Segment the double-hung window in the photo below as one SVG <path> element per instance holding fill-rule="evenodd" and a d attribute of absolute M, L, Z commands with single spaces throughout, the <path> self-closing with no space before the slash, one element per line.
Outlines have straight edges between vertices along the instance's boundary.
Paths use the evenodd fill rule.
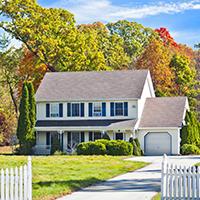
<path fill-rule="evenodd" d="M 102 103 L 100 102 L 97 102 L 93 103 L 93 116 L 102 116 Z"/>
<path fill-rule="evenodd" d="M 115 103 L 115 116 L 123 116 L 124 114 L 124 108 L 123 103 L 119 102 L 121 103 Z"/>
<path fill-rule="evenodd" d="M 84 117 L 84 103 L 67 103 L 67 116 L 70 117 Z"/>
<path fill-rule="evenodd" d="M 50 116 L 53 117 L 59 117 L 59 103 L 51 103 L 50 106 Z"/>
<path fill-rule="evenodd" d="M 110 116 L 128 116 L 128 102 L 111 102 L 110 105 Z"/>
<path fill-rule="evenodd" d="M 77 117 L 80 116 L 80 103 L 72 103 L 72 115 L 73 117 Z"/>

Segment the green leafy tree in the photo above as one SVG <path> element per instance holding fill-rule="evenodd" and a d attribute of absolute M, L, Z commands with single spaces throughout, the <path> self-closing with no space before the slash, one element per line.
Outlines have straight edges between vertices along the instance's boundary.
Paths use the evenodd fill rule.
<path fill-rule="evenodd" d="M 0 27 L 17 39 L 24 43 L 28 49 L 36 55 L 42 62 L 46 64 L 50 71 L 62 70 L 63 66 L 65 68 L 69 63 L 73 61 L 74 57 L 72 56 L 74 51 L 78 50 L 77 42 L 76 42 L 78 38 L 76 32 L 77 32 L 74 24 L 75 22 L 73 15 L 69 12 L 67 10 L 54 8 L 44 8 L 37 4 L 36 0 L 0 0 L 0 16 L 3 17 L 0 23 Z"/>
<path fill-rule="evenodd" d="M 129 63 L 130 63 L 130 59 L 128 55 L 125 53 L 124 46 L 124 42 L 122 38 L 116 34 L 110 34 L 110 32 L 104 24 L 100 22 L 95 22 L 97 23 L 89 24 L 83 24 L 78 26 L 78 30 L 82 32 L 86 35 L 92 37 L 90 36 L 91 34 L 94 38 L 94 43 L 96 43 L 98 52 L 102 52 L 105 61 L 105 65 L 111 68 L 112 69 L 118 69 L 127 68 Z"/>
<path fill-rule="evenodd" d="M 29 94 L 28 89 L 26 84 L 24 84 L 23 87 L 22 91 L 22 95 L 20 103 L 19 112 L 20 112 L 18 122 L 17 132 L 17 136 L 19 141 L 20 147 L 20 152 L 23 153 L 29 153 L 30 149 L 30 146 L 29 141 L 26 140 L 29 139 L 29 135 L 30 135 L 32 131 L 31 130 L 31 125 L 29 113 Z"/>
<path fill-rule="evenodd" d="M 157 35 L 152 29 L 144 27 L 142 25 L 135 22 L 130 22 L 126 20 L 121 20 L 114 23 L 109 23 L 106 25 L 107 27 L 110 31 L 111 35 L 117 35 L 121 37 L 123 39 L 124 43 L 125 52 L 134 60 L 142 53 L 144 49 L 149 43 L 151 39 L 154 35 Z"/>
<path fill-rule="evenodd" d="M 199 136 L 200 130 L 200 124 L 198 120 L 197 115 L 195 112 L 187 112 L 186 114 L 185 121 L 185 125 L 181 130 L 181 146 L 185 144 L 199 145 L 200 140 L 199 142 L 200 134 Z"/>
<path fill-rule="evenodd" d="M 194 108 L 194 107 L 196 104 L 196 96 L 197 96 L 199 92 L 197 89 L 197 85 L 199 84 L 197 80 L 197 73 L 192 61 L 187 57 L 182 55 L 174 55 L 171 60 L 170 65 L 175 74 L 175 82 L 176 86 L 174 92 L 175 90 L 175 95 L 186 96 L 189 98 L 190 105 Z"/>
<path fill-rule="evenodd" d="M 0 43 L 3 45 L 0 45 L 0 83 L 2 87 L 6 87 L 12 100 L 12 104 L 13 103 L 16 116 L 17 118 L 18 112 L 18 99 L 16 95 L 17 91 L 17 85 L 20 78 L 17 74 L 17 71 L 20 60 L 22 56 L 22 52 L 21 49 L 16 49 L 12 47 L 8 49 L 9 42 L 10 42 L 9 38 L 4 35 L 0 37 Z"/>
<path fill-rule="evenodd" d="M 29 94 L 29 117 L 31 125 L 31 129 L 34 131 L 36 120 L 36 106 L 35 93 L 34 88 L 32 82 L 27 82 L 27 86 Z"/>

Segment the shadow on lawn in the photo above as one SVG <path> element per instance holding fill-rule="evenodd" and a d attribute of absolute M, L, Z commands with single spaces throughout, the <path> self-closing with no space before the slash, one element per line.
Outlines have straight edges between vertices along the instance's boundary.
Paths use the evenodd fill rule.
<path fill-rule="evenodd" d="M 39 187 L 52 187 L 54 186 L 67 187 L 72 191 L 78 190 L 84 187 L 90 186 L 98 183 L 102 182 L 103 180 L 92 177 L 91 178 L 80 180 L 82 179 L 74 180 L 69 180 L 63 181 L 65 180 L 46 181 L 33 183 L 33 189 L 37 189 Z"/>
<path fill-rule="evenodd" d="M 153 178 L 148 179 L 144 178 L 145 179 L 135 179 L 111 180 L 102 182 L 102 180 L 91 177 L 91 178 L 84 180 L 77 180 L 57 181 L 51 181 L 34 183 L 33 185 L 33 189 L 37 189 L 38 185 L 40 187 L 53 187 L 58 186 L 63 187 L 67 187 L 72 191 L 70 192 L 76 191 L 82 189 L 81 191 L 84 192 L 119 192 L 117 191 L 124 192 L 132 192 L 133 190 L 139 192 L 149 191 L 156 192 L 154 191 L 159 192 L 160 190 L 160 178 L 151 179 Z M 92 186 L 88 188 L 87 186 Z"/>

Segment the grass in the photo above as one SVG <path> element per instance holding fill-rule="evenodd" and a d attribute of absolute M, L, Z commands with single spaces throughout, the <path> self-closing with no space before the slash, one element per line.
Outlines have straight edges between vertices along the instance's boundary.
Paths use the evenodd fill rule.
<path fill-rule="evenodd" d="M 79 189 L 108 179 L 124 173 L 132 171 L 145 166 L 148 163 L 141 162 L 125 161 L 123 157 L 101 156 L 50 156 L 44 157 L 33 157 L 33 200 L 51 200 Z M 0 156 L 0 164 L 1 168 L 3 168 L 15 166 L 19 166 L 27 162 L 27 157 L 23 156 Z"/>
<path fill-rule="evenodd" d="M 158 193 L 151 199 L 154 200 L 160 200 L 161 199 L 161 195 L 162 194 Z"/>

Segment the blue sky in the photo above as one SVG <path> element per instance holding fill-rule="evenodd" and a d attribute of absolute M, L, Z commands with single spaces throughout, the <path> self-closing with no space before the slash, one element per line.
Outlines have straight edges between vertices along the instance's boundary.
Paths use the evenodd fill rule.
<path fill-rule="evenodd" d="M 101 21 L 105 23 L 110 22 L 114 22 L 120 19 L 125 19 L 138 22 L 146 26 L 154 28 L 164 27 L 168 28 L 168 29 L 177 42 L 184 43 L 192 47 L 197 43 L 200 43 L 200 0 L 134 0 L 38 0 L 39 4 L 46 7 L 57 7 L 66 9 L 72 12 L 75 16 L 77 23 L 91 23 L 97 21 Z"/>

